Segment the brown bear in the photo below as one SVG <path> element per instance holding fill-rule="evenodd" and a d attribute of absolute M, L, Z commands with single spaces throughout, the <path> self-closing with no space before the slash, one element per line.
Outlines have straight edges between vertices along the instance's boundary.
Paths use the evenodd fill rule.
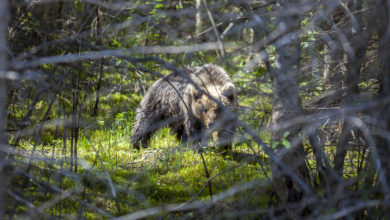
<path fill-rule="evenodd" d="M 235 88 L 228 75 L 224 69 L 216 65 L 208 64 L 201 67 L 188 68 L 181 73 L 187 73 L 187 78 L 178 73 L 172 73 L 156 81 L 147 91 L 137 110 L 135 121 L 133 125 L 131 141 L 132 145 L 139 149 L 141 144 L 142 147 L 147 147 L 147 143 L 151 136 L 159 129 L 164 126 L 169 126 L 179 139 L 184 143 L 188 141 L 194 143 L 201 141 L 205 141 L 211 132 L 218 131 L 218 145 L 224 150 L 230 150 L 236 127 L 235 116 L 237 109 L 237 98 Z"/>

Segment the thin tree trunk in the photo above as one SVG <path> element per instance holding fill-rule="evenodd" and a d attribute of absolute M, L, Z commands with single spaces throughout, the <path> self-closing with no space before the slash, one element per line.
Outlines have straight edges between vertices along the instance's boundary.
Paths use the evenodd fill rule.
<path fill-rule="evenodd" d="M 364 35 L 362 34 L 363 30 L 362 25 L 363 27 L 362 16 L 357 16 L 358 19 L 355 18 L 355 22 L 359 23 L 360 30 L 356 30 L 357 26 L 353 21 L 351 17 L 345 29 L 346 36 L 349 40 L 349 44 L 352 51 L 344 51 L 343 66 L 343 73 L 345 80 L 342 81 L 346 90 L 346 95 L 343 105 L 350 106 L 354 105 L 359 94 L 359 89 L 358 85 L 360 72 L 367 48 L 369 39 L 372 33 L 370 31 L 370 24 L 372 23 L 371 14 L 366 14 L 365 18 L 369 21 L 367 30 L 364 31 L 369 34 Z M 342 130 L 340 140 L 336 150 L 336 153 L 334 162 L 334 166 L 336 173 L 341 176 L 343 175 L 344 163 L 347 151 L 348 143 L 351 138 L 351 132 L 354 128 L 345 120 L 343 115 L 342 122 Z M 361 1 L 357 1 L 353 3 L 350 2 L 349 8 L 352 12 L 357 10 L 361 10 Z M 358 37 L 358 41 L 353 39 Z M 339 42 L 342 44 L 346 42 Z"/>
<path fill-rule="evenodd" d="M 330 73 L 331 67 L 330 69 L 331 58 L 329 48 L 329 47 L 325 42 L 324 47 L 324 67 L 323 76 L 324 86 L 327 90 L 330 86 Z"/>
<path fill-rule="evenodd" d="M 313 152 L 315 157 L 317 176 L 314 180 L 314 184 L 317 188 L 318 189 L 324 189 L 326 186 L 328 180 L 327 179 L 328 173 L 329 175 L 329 170 L 328 170 L 330 167 L 326 157 L 323 148 L 322 150 L 321 146 L 325 145 L 319 136 L 319 131 L 317 128 L 309 137 L 309 141 L 312 148 L 313 148 Z"/>
<path fill-rule="evenodd" d="M 300 42 L 299 35 L 301 18 L 287 16 L 282 19 L 280 29 L 284 26 L 294 27 L 295 32 L 290 39 L 288 43 L 277 50 L 280 65 L 274 77 L 273 82 L 274 87 L 272 121 L 274 125 L 280 125 L 285 122 L 289 121 L 302 114 L 301 103 L 300 98 L 298 94 L 299 90 L 299 72 L 300 50 Z M 282 139 L 287 140 L 290 144 L 292 139 L 297 137 L 300 129 L 300 125 L 293 125 L 287 128 L 276 127 L 272 134 L 272 143 L 279 143 L 275 146 L 275 153 L 285 165 L 294 171 L 298 176 L 307 181 L 308 174 L 308 170 L 305 164 L 305 155 L 303 145 L 301 141 L 290 148 L 284 145 L 281 141 Z M 279 199 L 282 205 L 291 202 L 296 202 L 302 199 L 303 195 L 303 191 L 287 176 L 283 173 L 277 164 L 271 162 L 271 168 L 274 182 L 274 186 Z"/>
<path fill-rule="evenodd" d="M 98 65 L 99 67 L 99 77 L 97 86 L 96 91 L 96 99 L 92 114 L 92 116 L 97 116 L 99 103 L 100 99 L 100 91 L 103 75 L 103 70 L 104 72 L 103 65 L 103 57 Z M 103 44 L 102 39 L 102 32 L 101 34 L 102 27 L 101 12 L 99 6 L 96 10 L 97 20 L 97 40 L 96 44 L 101 46 Z"/>
<path fill-rule="evenodd" d="M 77 150 L 79 127 L 79 113 L 78 115 L 79 107 L 79 85 L 81 69 L 78 74 L 78 76 L 76 80 L 74 76 L 73 83 L 73 90 L 74 88 L 73 97 L 72 120 L 71 145 L 71 170 L 73 169 L 72 165 L 74 161 L 74 172 L 77 172 L 78 163 L 77 154 Z"/>
<path fill-rule="evenodd" d="M 6 127 L 6 114 L 5 110 L 6 104 L 7 85 L 6 87 L 7 69 L 7 25 L 9 16 L 8 5 L 7 0 L 2 0 L 0 3 L 0 148 L 4 150 L 0 150 L 0 184 L 1 182 L 0 191 L 0 220 L 5 218 L 6 195 L 9 185 L 9 178 L 6 170 L 8 161 L 5 154 L 7 146 L 7 141 L 4 135 Z"/>
<path fill-rule="evenodd" d="M 195 26 L 196 34 L 200 33 L 201 29 L 202 20 L 201 13 L 201 0 L 196 0 L 196 9 L 195 22 Z"/>
<path fill-rule="evenodd" d="M 375 160 L 379 160 L 379 163 L 375 163 L 378 169 L 378 177 L 381 184 L 382 190 L 384 194 L 384 199 L 390 199 L 390 159 L 390 142 L 389 138 L 386 133 L 390 131 L 390 118 L 389 113 L 390 105 L 387 101 L 379 108 L 373 113 L 373 117 L 375 117 L 379 126 L 379 135 L 377 135 L 375 144 L 377 149 L 377 155 L 373 155 Z M 382 1 L 382 21 L 385 22 L 381 25 L 383 32 L 381 33 L 382 37 L 379 42 L 381 42 L 379 51 L 382 65 L 382 69 L 380 73 L 380 87 L 378 95 L 378 100 L 385 99 L 390 97 L 390 31 L 390 20 L 389 22 L 390 14 L 390 3 L 387 1 Z M 387 218 L 390 218 L 390 212 L 386 211 Z"/>
<path fill-rule="evenodd" d="M 206 10 L 211 23 L 213 27 L 214 34 L 216 35 L 217 42 L 218 42 L 221 55 L 223 58 L 225 55 L 225 53 L 220 36 L 220 35 L 216 27 L 216 25 L 213 17 L 211 12 L 208 7 L 207 2 L 204 0 L 202 0 Z M 217 52 L 218 56 L 219 56 L 218 50 Z"/>

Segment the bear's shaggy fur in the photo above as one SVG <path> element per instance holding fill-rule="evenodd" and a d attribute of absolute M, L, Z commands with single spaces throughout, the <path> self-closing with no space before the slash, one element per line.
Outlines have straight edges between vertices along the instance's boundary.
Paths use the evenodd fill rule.
<path fill-rule="evenodd" d="M 172 73 L 157 81 L 150 87 L 139 105 L 132 131 L 131 143 L 138 149 L 141 147 L 147 147 L 147 143 L 151 136 L 160 128 L 164 126 L 169 126 L 179 139 L 181 138 L 183 142 L 189 141 L 193 143 L 204 140 L 213 131 L 218 131 L 219 146 L 226 150 L 230 149 L 233 136 L 236 128 L 236 124 L 234 119 L 237 107 L 237 101 L 235 88 L 226 72 L 220 67 L 216 65 L 208 64 L 201 67 L 190 68 L 185 70 L 189 78 L 198 85 L 203 92 L 199 90 L 184 77 L 176 73 Z M 221 108 L 222 105 L 227 108 Z"/>

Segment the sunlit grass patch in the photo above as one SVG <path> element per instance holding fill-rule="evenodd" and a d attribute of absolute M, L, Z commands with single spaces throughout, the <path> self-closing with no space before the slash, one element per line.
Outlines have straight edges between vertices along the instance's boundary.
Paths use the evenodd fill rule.
<path fill-rule="evenodd" d="M 102 214 L 92 208 L 85 207 L 79 202 L 85 200 L 96 208 L 101 209 L 112 215 L 117 215 L 131 212 L 157 205 L 185 202 L 194 199 L 204 200 L 210 198 L 210 187 L 212 195 L 223 192 L 238 184 L 254 180 L 264 180 L 265 176 L 256 160 L 237 159 L 235 155 L 227 157 L 222 155 L 211 143 L 209 148 L 204 148 L 201 154 L 196 148 L 182 144 L 168 128 L 161 129 L 151 138 L 148 148 L 137 150 L 133 148 L 130 143 L 131 122 L 126 119 L 126 114 L 117 114 L 116 121 L 109 126 L 103 122 L 98 123 L 98 129 L 80 130 L 77 144 L 77 173 L 74 172 L 75 160 L 70 157 L 71 146 L 76 147 L 75 142 L 60 140 L 54 140 L 48 145 L 36 145 L 30 173 L 42 177 L 36 182 L 43 181 L 63 190 L 69 190 L 73 192 L 72 197 L 64 199 L 61 203 L 49 208 L 46 212 L 58 213 L 60 208 L 77 217 L 78 209 L 82 207 L 85 211 L 83 217 L 91 219 L 98 218 Z M 24 156 L 19 159 L 25 163 L 18 166 L 22 169 L 27 169 L 30 155 L 34 146 L 34 139 L 20 141 L 20 149 Z M 25 196 L 32 198 L 39 204 L 53 198 L 37 191 L 36 186 L 32 185 L 23 192 Z M 259 149 L 253 142 L 249 141 L 234 145 L 234 152 L 250 154 L 252 147 Z M 14 178 L 14 182 L 21 186 L 23 185 L 23 178 Z M 73 203 L 79 204 L 78 208 L 71 207 Z M 243 191 L 239 196 L 246 196 Z"/>
<path fill-rule="evenodd" d="M 183 202 L 199 194 L 198 199 L 202 199 L 210 197 L 209 192 L 204 186 L 207 182 L 206 167 L 208 171 L 213 193 L 221 192 L 228 189 L 233 184 L 239 182 L 245 182 L 254 179 L 264 177 L 257 166 L 241 163 L 231 160 L 227 160 L 222 157 L 217 155 L 213 152 L 209 152 L 203 155 L 205 160 L 206 168 L 203 164 L 200 154 L 195 152 L 191 149 L 188 149 L 172 151 L 159 160 L 156 164 L 147 168 L 145 177 L 149 178 L 143 179 L 145 183 L 140 185 L 139 191 L 146 191 L 151 193 L 149 198 L 157 203 L 169 201 L 174 202 Z"/>
<path fill-rule="evenodd" d="M 152 137 L 149 142 L 148 147 L 151 148 L 163 148 L 174 147 L 178 147 L 180 143 L 177 139 L 175 134 L 173 134 L 169 128 L 165 127 L 156 132 Z"/>

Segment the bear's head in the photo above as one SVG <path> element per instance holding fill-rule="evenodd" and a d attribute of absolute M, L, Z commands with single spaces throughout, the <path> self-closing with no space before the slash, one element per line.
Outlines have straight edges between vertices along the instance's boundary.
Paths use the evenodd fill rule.
<path fill-rule="evenodd" d="M 235 88 L 232 83 L 228 83 L 222 86 L 218 85 L 210 85 L 202 87 L 205 92 L 219 102 L 230 111 L 223 110 L 214 100 L 210 98 L 205 94 L 198 90 L 193 87 L 192 94 L 192 99 L 193 101 L 191 107 L 193 113 L 195 117 L 199 119 L 206 128 L 213 130 L 217 130 L 222 128 L 232 120 L 232 112 L 235 113 L 237 106 L 237 100 Z"/>

